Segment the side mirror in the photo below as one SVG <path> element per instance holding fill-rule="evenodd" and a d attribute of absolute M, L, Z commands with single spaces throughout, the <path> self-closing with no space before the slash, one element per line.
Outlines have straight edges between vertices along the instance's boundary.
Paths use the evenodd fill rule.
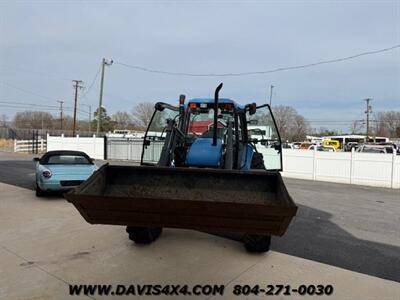
<path fill-rule="evenodd" d="M 249 114 L 252 115 L 256 113 L 257 107 L 256 103 L 251 103 L 253 104 L 249 104 Z"/>
<path fill-rule="evenodd" d="M 34 157 L 32 160 L 32 161 L 37 162 L 39 161 L 39 157 Z"/>
<path fill-rule="evenodd" d="M 149 146 L 150 145 L 150 141 L 145 139 L 143 143 L 144 146 Z"/>
<path fill-rule="evenodd" d="M 95 158 L 91 158 L 92 161 L 95 161 Z"/>

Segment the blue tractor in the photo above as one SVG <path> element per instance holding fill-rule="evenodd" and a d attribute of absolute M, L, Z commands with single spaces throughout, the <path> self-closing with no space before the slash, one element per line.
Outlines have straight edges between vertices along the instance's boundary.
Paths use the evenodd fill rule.
<path fill-rule="evenodd" d="M 241 105 L 230 99 L 219 98 L 219 92 L 222 87 L 222 82 L 216 89 L 214 98 L 198 98 L 185 101 L 185 95 L 180 95 L 178 107 L 165 103 L 159 102 L 155 104 L 155 110 L 147 129 L 144 139 L 141 161 L 142 166 L 152 165 L 157 167 L 210 169 L 225 170 L 236 170 L 244 173 L 248 171 L 271 172 L 278 172 L 282 170 L 282 150 L 280 136 L 271 109 L 268 104 L 258 106 L 254 103 Z M 249 252 L 264 252 L 269 250 L 271 238 L 270 234 L 235 234 L 226 232 L 222 234 L 216 234 L 242 241 Z M 161 227 L 149 227 L 127 226 L 126 230 L 129 234 L 129 238 L 137 243 L 150 243 L 159 237 L 162 231 Z"/>
<path fill-rule="evenodd" d="M 265 252 L 270 249 L 271 235 L 280 236 L 284 234 L 297 210 L 296 206 L 287 191 L 279 172 L 282 170 L 282 150 L 281 141 L 271 109 L 267 104 L 258 106 L 254 103 L 240 105 L 230 99 L 219 99 L 220 84 L 217 88 L 213 99 L 194 99 L 187 101 L 181 94 L 178 106 L 160 102 L 155 104 L 155 109 L 143 140 L 143 147 L 140 166 L 130 165 L 103 165 L 85 182 L 65 196 L 90 224 L 108 224 L 125 226 L 130 239 L 136 243 L 147 244 L 157 240 L 165 227 L 191 229 L 241 241 L 249 252 Z"/>

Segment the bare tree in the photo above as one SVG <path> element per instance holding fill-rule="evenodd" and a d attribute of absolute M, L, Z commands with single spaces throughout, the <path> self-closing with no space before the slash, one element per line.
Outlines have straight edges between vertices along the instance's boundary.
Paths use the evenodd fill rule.
<path fill-rule="evenodd" d="M 358 120 L 355 120 L 351 123 L 350 128 L 350 132 L 353 134 L 360 134 L 363 127 L 362 121 Z"/>
<path fill-rule="evenodd" d="M 306 135 L 310 130 L 309 125 L 305 118 L 296 111 L 293 107 L 279 105 L 281 106 L 275 106 L 272 108 L 276 123 L 282 139 L 284 140 L 297 141 L 301 141 L 305 139 Z"/>
<path fill-rule="evenodd" d="M 376 123 L 376 130 L 375 134 L 378 136 L 399 137 L 400 125 L 400 111 L 383 111 L 385 112 L 380 112 L 376 114 L 375 114 L 374 118 Z"/>
<path fill-rule="evenodd" d="M 8 118 L 7 115 L 3 114 L 0 116 L 0 125 L 1 127 L 5 127 L 7 126 L 7 122 Z"/>
<path fill-rule="evenodd" d="M 123 112 L 119 111 L 112 115 L 112 120 L 116 122 L 118 127 L 118 128 L 122 128 L 125 129 L 132 123 L 132 119 L 131 115 L 126 112 Z"/>
<path fill-rule="evenodd" d="M 135 124 L 136 125 L 143 128 L 147 128 L 148 124 L 149 124 L 154 111 L 154 104 L 149 102 L 141 102 L 136 105 L 133 110 L 132 113 Z"/>
<path fill-rule="evenodd" d="M 17 112 L 14 117 L 13 122 L 14 126 L 18 128 L 27 128 L 38 129 L 53 128 L 53 117 L 50 113 L 46 112 L 38 111 L 25 111 L 23 112 Z"/>

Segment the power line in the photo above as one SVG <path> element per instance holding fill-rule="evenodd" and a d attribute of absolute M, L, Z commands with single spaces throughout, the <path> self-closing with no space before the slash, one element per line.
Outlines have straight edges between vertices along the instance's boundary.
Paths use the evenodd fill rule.
<path fill-rule="evenodd" d="M 36 96 L 42 98 L 54 101 L 54 98 L 52 98 L 42 95 L 36 93 L 29 90 L 24 89 L 8 83 L 3 81 L 0 81 L 2 84 L 15 89 L 25 93 L 28 94 Z"/>
<path fill-rule="evenodd" d="M 57 107 L 59 106 L 51 105 L 42 105 L 34 103 L 18 102 L 2 101 L 0 101 L 0 103 L 8 104 L 19 105 L 33 106 L 42 107 Z"/>
<path fill-rule="evenodd" d="M 333 59 L 320 61 L 318 62 L 301 65 L 284 67 L 261 71 L 253 71 L 233 73 L 205 73 L 207 74 L 198 73 L 176 72 L 153 69 L 137 65 L 133 65 L 115 61 L 114 63 L 125 67 L 135 69 L 141 71 L 166 75 L 177 76 L 203 77 L 217 77 L 240 76 L 259 75 L 278 72 L 290 70 L 300 69 L 312 67 L 320 65 L 325 64 L 335 63 L 357 58 L 363 56 L 371 55 L 389 51 L 400 48 L 400 44 L 394 46 L 382 49 L 371 51 L 364 52 L 357 54 L 340 58 Z"/>
<path fill-rule="evenodd" d="M 96 81 L 97 78 L 100 72 L 101 68 L 102 67 L 99 67 L 94 77 L 94 78 L 88 88 L 84 93 L 82 93 L 81 97 L 84 98 L 89 92 L 93 86 Z"/>
<path fill-rule="evenodd" d="M 25 109 L 31 109 L 31 107 L 27 107 L 17 106 L 9 104 L 0 104 L 0 107 L 13 108 L 22 109 L 20 108 Z M 56 111 L 59 109 L 55 108 L 48 108 L 44 107 L 39 109 L 41 110 L 39 111 Z"/>
<path fill-rule="evenodd" d="M 54 79 L 65 81 L 70 81 L 70 79 L 63 77 L 58 76 L 58 74 L 54 73 L 39 71 L 33 70 L 29 70 L 24 68 L 13 66 L 6 66 L 2 65 L 2 68 L 6 68 L 13 69 L 17 72 L 28 73 L 36 74 L 44 76 L 53 78 Z M 1 71 L 3 71 L 2 69 Z"/>
<path fill-rule="evenodd" d="M 34 108 L 30 106 L 38 107 L 41 110 L 54 111 L 58 111 L 60 110 L 59 106 L 43 105 L 24 103 L 22 106 L 20 102 L 16 104 L 9 102 L 0 101 L 0 107 L 4 107 L 22 109 L 30 109 Z M 77 109 L 77 112 L 82 114 L 86 114 L 86 116 L 89 112 L 85 110 L 79 109 Z M 63 109 L 69 111 L 73 111 L 73 107 L 67 107 L 63 106 Z"/>

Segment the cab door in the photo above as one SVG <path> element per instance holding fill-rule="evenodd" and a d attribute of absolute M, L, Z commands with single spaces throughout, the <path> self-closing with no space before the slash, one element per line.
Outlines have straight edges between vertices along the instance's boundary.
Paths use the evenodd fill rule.
<path fill-rule="evenodd" d="M 253 142 L 257 151 L 263 155 L 264 163 L 266 169 L 272 171 L 282 171 L 282 145 L 280 136 L 270 106 L 266 104 L 256 107 L 256 113 L 251 115 L 247 111 L 247 125 L 248 139 L 257 142 Z"/>
<path fill-rule="evenodd" d="M 167 128 L 169 120 L 176 120 L 179 112 L 178 108 L 164 103 L 159 102 L 155 106 L 155 110 L 153 114 L 147 129 L 145 135 L 143 143 L 141 161 L 141 165 L 155 165 L 159 162 L 162 151 L 167 134 Z"/>

